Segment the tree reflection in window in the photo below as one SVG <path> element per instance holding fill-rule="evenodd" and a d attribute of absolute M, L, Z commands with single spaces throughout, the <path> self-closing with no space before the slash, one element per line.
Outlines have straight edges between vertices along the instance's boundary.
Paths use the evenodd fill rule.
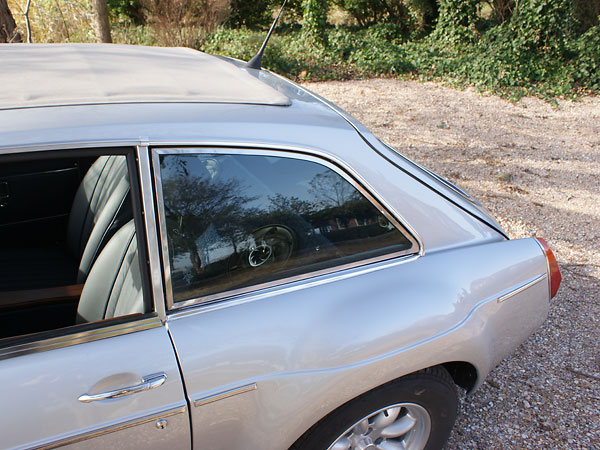
<path fill-rule="evenodd" d="M 185 155 L 161 155 L 161 176 L 174 301 L 217 295 L 225 292 L 369 259 L 410 249 L 412 243 L 399 231 L 353 186 L 332 170 L 314 162 L 282 157 L 242 155 Z"/>

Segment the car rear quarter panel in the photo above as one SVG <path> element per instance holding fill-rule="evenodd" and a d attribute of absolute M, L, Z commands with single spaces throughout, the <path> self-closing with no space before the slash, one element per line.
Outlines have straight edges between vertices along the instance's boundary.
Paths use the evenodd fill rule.
<path fill-rule="evenodd" d="M 287 448 L 314 423 L 345 402 L 381 384 L 426 367 L 453 361 L 467 361 L 477 367 L 479 384 L 491 368 L 541 324 L 546 316 L 549 297 L 545 258 L 535 239 L 526 239 L 485 244 L 429 253 L 342 272 L 249 295 L 218 304 L 182 312 L 170 318 L 169 325 L 181 362 L 188 394 L 192 400 L 205 398 L 236 387 L 256 383 L 257 389 L 238 396 L 192 408 L 194 440 L 203 449 Z M 499 298 L 520 288 L 535 279 L 540 279 L 527 289 L 500 303 Z M 240 433 L 230 433 L 232 423 L 236 423 Z"/>

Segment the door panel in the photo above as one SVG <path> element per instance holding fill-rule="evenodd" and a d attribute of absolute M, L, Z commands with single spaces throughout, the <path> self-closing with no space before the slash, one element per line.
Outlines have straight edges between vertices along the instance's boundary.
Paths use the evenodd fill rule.
<path fill-rule="evenodd" d="M 190 448 L 189 420 L 179 371 L 167 330 L 157 320 L 154 328 L 42 352 L 12 357 L 0 361 L 0 397 L 2 401 L 3 418 L 0 424 L 1 448 L 30 448 L 64 446 L 75 448 L 164 449 L 167 441 L 170 450 Z M 98 401 L 83 402 L 78 399 L 85 394 L 96 394 L 125 388 L 141 383 L 143 377 L 163 373 L 167 376 L 162 385 L 130 395 Z M 166 427 L 157 426 L 158 420 L 166 420 Z"/>

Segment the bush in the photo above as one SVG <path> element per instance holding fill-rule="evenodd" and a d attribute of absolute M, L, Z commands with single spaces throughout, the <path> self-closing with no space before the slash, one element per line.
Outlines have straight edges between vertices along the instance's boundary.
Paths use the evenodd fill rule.
<path fill-rule="evenodd" d="M 435 38 L 445 40 L 453 44 L 458 44 L 462 42 L 472 42 L 476 36 L 477 6 L 480 0 L 440 0 L 440 10 L 437 24 L 434 35 Z"/>
<path fill-rule="evenodd" d="M 575 32 L 575 24 L 573 0 L 522 0 L 513 14 L 510 24 L 513 38 L 516 39 L 515 45 L 525 50 L 562 53 L 567 42 L 573 39 Z"/>
<path fill-rule="evenodd" d="M 269 25 L 272 20 L 273 0 L 255 0 L 251 1 L 243 0 L 232 0 L 229 18 L 227 20 L 227 24 L 233 28 L 245 27 L 252 28 L 261 28 Z"/>
<path fill-rule="evenodd" d="M 349 13 L 357 22 L 359 26 L 364 28 L 377 23 L 388 23 L 401 24 L 409 21 L 409 10 L 404 1 L 400 0 L 334 0 L 335 4 Z"/>
<path fill-rule="evenodd" d="M 575 0 L 575 17 L 579 23 L 583 32 L 599 24 L 600 8 L 600 0 Z"/>
<path fill-rule="evenodd" d="M 577 96 L 580 90 L 600 92 L 600 25 L 582 12 L 600 9 L 600 0 L 488 0 L 361 0 L 330 0 L 332 4 L 349 8 L 364 26 L 333 26 L 327 23 L 326 8 L 328 0 L 289 0 L 285 20 L 272 38 L 263 59 L 264 67 L 300 80 L 379 76 L 403 76 L 442 80 L 455 85 L 473 85 L 483 90 L 515 99 L 528 93 L 547 98 L 554 96 Z M 281 0 L 259 0 L 252 2 L 237 0 L 108 0 L 112 11 L 114 42 L 154 45 L 184 45 L 248 61 L 260 48 L 275 10 L 279 8 Z M 90 22 L 91 7 L 88 0 L 57 2 L 53 0 L 32 1 L 31 14 L 34 42 L 93 42 L 95 38 Z M 24 26 L 18 2 L 8 0 L 19 26 Z M 133 19 L 131 9 L 141 5 L 145 22 L 138 23 Z M 246 17 L 227 20 L 230 5 Z M 434 31 L 426 36 L 425 13 Z"/>
<path fill-rule="evenodd" d="M 327 37 L 326 30 L 327 22 L 328 0 L 302 0 L 303 18 L 304 23 L 302 27 L 304 35 L 308 42 L 314 45 L 325 46 L 327 45 Z"/>
<path fill-rule="evenodd" d="M 142 5 L 139 0 L 107 0 L 107 4 L 109 13 L 113 18 L 112 22 L 119 18 L 119 16 L 126 17 L 129 21 L 135 25 L 139 25 L 144 24 L 146 19 Z"/>
<path fill-rule="evenodd" d="M 581 85 L 600 93 L 600 25 L 591 28 L 577 40 L 576 47 L 578 54 L 575 64 L 574 79 Z"/>

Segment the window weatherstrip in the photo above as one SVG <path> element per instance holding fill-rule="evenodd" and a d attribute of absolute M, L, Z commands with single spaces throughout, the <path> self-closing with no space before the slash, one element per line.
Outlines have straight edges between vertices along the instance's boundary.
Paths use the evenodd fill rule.
<path fill-rule="evenodd" d="M 160 165 L 160 157 L 161 153 L 153 149 L 152 152 L 152 160 L 154 172 L 154 177 L 158 216 L 158 221 L 160 236 L 160 245 L 162 252 L 162 259 L 164 279 L 164 291 L 168 310 L 173 309 L 174 303 L 172 285 L 171 269 L 168 244 L 165 212 L 164 203 L 164 198 L 162 186 L 162 175 Z"/>
<path fill-rule="evenodd" d="M 111 326 L 97 328 L 77 333 L 69 334 L 62 336 L 0 348 L 0 360 L 11 358 L 17 356 L 32 354 L 67 347 L 74 345 L 132 333 L 152 329 L 162 326 L 161 322 L 156 316 L 151 318 L 143 319 L 119 324 Z"/>
<path fill-rule="evenodd" d="M 388 211 L 393 209 L 384 201 L 375 196 L 363 186 L 364 182 L 358 175 L 343 164 L 331 161 L 329 157 L 321 155 L 315 155 L 309 150 L 279 148 L 275 149 L 260 147 L 253 149 L 233 147 L 216 147 L 195 146 L 182 148 L 151 148 L 158 215 L 164 272 L 165 292 L 168 310 L 200 304 L 210 303 L 246 293 L 336 272 L 344 270 L 415 254 L 419 256 L 423 255 L 423 246 L 421 240 L 413 229 Z M 404 250 L 312 272 L 297 275 L 233 290 L 225 291 L 211 295 L 174 302 L 164 206 L 164 200 L 162 186 L 162 175 L 160 169 L 160 156 L 167 155 L 179 156 L 200 154 L 213 155 L 238 155 L 261 156 L 295 159 L 312 162 L 328 168 L 347 182 L 361 194 L 411 243 L 411 247 Z"/>

